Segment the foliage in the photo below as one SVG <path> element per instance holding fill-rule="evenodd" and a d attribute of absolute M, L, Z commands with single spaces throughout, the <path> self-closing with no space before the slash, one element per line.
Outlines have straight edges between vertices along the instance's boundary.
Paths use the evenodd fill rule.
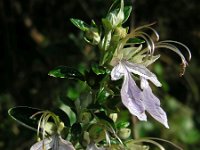
<path fill-rule="evenodd" d="M 59 113 L 52 109 L 50 111 L 54 113 L 65 125 L 61 136 L 71 141 L 73 145 L 76 145 L 76 148 L 84 148 L 94 139 L 95 143 L 99 143 L 98 146 L 107 145 L 106 143 L 111 143 L 111 148 L 124 146 L 123 144 L 136 149 L 147 149 L 154 146 L 148 143 L 153 143 L 159 147 L 159 143 L 167 148 L 168 148 L 168 144 L 161 142 L 161 141 L 149 138 L 144 139 L 146 142 L 134 139 L 132 135 L 127 138 L 127 137 L 122 134 L 132 128 L 131 118 L 128 114 L 126 109 L 121 106 L 121 102 L 119 94 L 119 90 L 121 86 L 121 80 L 114 82 L 110 80 L 110 74 L 113 66 L 108 63 L 112 60 L 112 54 L 114 54 L 115 46 L 111 47 L 112 44 L 119 40 L 119 37 L 113 34 L 119 33 L 123 36 L 124 32 L 128 32 L 128 27 L 122 32 L 115 29 L 127 22 L 127 19 L 130 14 L 131 7 L 124 7 L 124 18 L 121 13 L 123 9 L 117 2 L 109 11 L 109 13 L 106 17 L 102 19 L 102 25 L 99 26 L 99 22 L 92 21 L 90 25 L 78 19 L 71 19 L 72 23 L 83 31 L 84 40 L 91 45 L 98 45 L 99 51 L 95 49 L 90 52 L 88 56 L 93 56 L 85 60 L 87 62 L 73 62 L 77 65 L 72 64 L 77 67 L 76 68 L 61 66 L 58 67 L 49 72 L 49 75 L 58 78 L 66 78 L 64 79 L 50 79 L 60 83 L 60 86 L 57 94 L 62 95 L 57 97 L 57 106 L 62 109 L 62 113 Z M 163 106 L 169 113 L 170 130 L 165 131 L 160 125 L 152 123 L 152 118 L 147 122 L 137 122 L 134 131 L 138 130 L 133 134 L 138 133 L 139 137 L 153 136 L 162 137 L 179 144 L 186 143 L 190 144 L 197 143 L 199 139 L 199 131 L 195 128 L 194 121 L 191 119 L 194 114 L 191 109 L 181 104 L 174 98 L 170 96 L 162 97 L 164 106 Z M 34 116 L 35 112 L 31 111 L 38 108 L 26 107 L 15 107 L 10 109 L 9 114 L 24 125 L 27 119 L 30 121 L 34 118 L 36 124 L 39 123 L 39 118 L 42 116 Z M 155 68 L 153 68 L 158 75 L 159 79 L 164 86 L 163 90 L 161 94 L 168 95 L 170 85 L 164 80 L 166 79 L 165 74 L 166 70 L 159 71 L 159 65 L 155 64 Z M 145 43 L 146 41 L 139 38 L 132 38 L 129 43 L 138 44 Z M 188 114 L 187 116 L 183 115 L 182 122 L 181 117 L 176 118 L 173 114 L 174 111 L 179 114 Z M 179 131 L 180 135 L 175 135 L 172 129 L 177 130 L 177 126 L 183 126 Z M 56 130 L 51 128 L 47 130 L 48 134 L 52 134 Z M 82 49 L 84 44 L 78 43 L 80 48 Z M 22 113 L 23 109 L 26 109 L 27 114 Z M 81 41 L 77 37 L 74 42 Z M 88 62 L 88 60 L 96 61 L 94 63 Z M 117 120 L 115 120 L 116 112 L 118 116 Z M 42 109 L 38 109 L 38 111 L 47 111 Z M 187 120 L 189 125 L 185 127 Z M 154 130 L 159 131 L 155 135 Z M 180 119 L 180 121 L 175 122 L 174 120 Z M 24 117 L 18 118 L 21 114 Z M 50 118 L 50 125 L 53 122 Z M 44 45 L 48 45 L 48 40 Z M 62 88 L 63 93 L 59 93 Z M 185 134 L 190 136 L 186 138 Z M 113 29 L 112 33 L 108 32 Z M 175 111 L 177 108 L 180 112 Z M 41 130 L 45 127 L 41 126 Z M 174 136 L 174 140 L 170 138 Z M 72 40 L 75 37 L 71 36 Z M 177 107 L 172 110 L 176 105 Z M 48 50 L 48 47 L 44 49 Z M 61 117 L 63 114 L 65 117 Z M 94 56 L 91 55 L 93 52 Z M 181 108 L 186 108 L 182 110 Z"/>

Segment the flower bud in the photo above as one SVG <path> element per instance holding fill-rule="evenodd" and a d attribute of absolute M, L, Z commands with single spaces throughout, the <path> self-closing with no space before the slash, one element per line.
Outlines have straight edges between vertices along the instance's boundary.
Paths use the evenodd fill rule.
<path fill-rule="evenodd" d="M 92 118 L 91 113 L 87 112 L 84 112 L 80 114 L 80 122 L 84 124 L 85 124 L 89 123 Z"/>
<path fill-rule="evenodd" d="M 114 121 L 112 122 L 116 122 L 118 117 L 118 114 L 116 113 L 112 113 L 109 115 L 109 119 L 110 118 Z"/>
<path fill-rule="evenodd" d="M 100 41 L 100 36 L 98 32 L 98 29 L 96 28 L 89 28 L 91 29 L 87 30 L 85 36 L 86 36 L 86 40 L 88 40 L 88 42 L 94 45 L 97 45 Z"/>
<path fill-rule="evenodd" d="M 89 128 L 89 133 L 90 137 L 93 141 L 97 143 L 101 141 L 106 139 L 106 137 L 105 132 L 103 128 L 97 125 L 92 125 L 90 129 Z"/>
<path fill-rule="evenodd" d="M 57 132 L 59 133 L 63 130 L 65 125 L 64 124 L 63 122 L 60 122 L 58 126 Z"/>
<path fill-rule="evenodd" d="M 128 138 L 128 136 L 129 138 L 131 134 L 131 130 L 128 128 L 121 128 L 118 132 L 118 136 L 122 139 L 124 140 Z"/>
<path fill-rule="evenodd" d="M 55 124 L 51 122 L 47 122 L 44 127 L 43 130 L 44 130 L 49 134 L 53 134 L 56 130 L 56 125 Z"/>
<path fill-rule="evenodd" d="M 83 146 L 87 146 L 90 142 L 90 139 L 89 132 L 84 131 L 83 136 L 83 138 L 82 142 Z"/>
<path fill-rule="evenodd" d="M 114 32 L 114 35 L 119 37 L 121 39 L 126 37 L 127 33 L 127 29 L 122 27 L 117 27 Z"/>
<path fill-rule="evenodd" d="M 127 33 L 127 29 L 122 27 L 117 27 L 116 29 L 115 27 L 114 33 L 112 37 L 112 40 L 118 43 L 119 41 L 120 40 L 126 37 Z"/>

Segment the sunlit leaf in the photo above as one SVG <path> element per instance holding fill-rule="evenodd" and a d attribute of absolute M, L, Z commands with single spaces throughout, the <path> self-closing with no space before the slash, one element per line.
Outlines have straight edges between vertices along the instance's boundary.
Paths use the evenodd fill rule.
<path fill-rule="evenodd" d="M 85 31 L 89 29 L 89 25 L 87 25 L 84 21 L 77 19 L 71 18 L 70 20 L 75 26 L 83 31 Z"/>
<path fill-rule="evenodd" d="M 117 128 L 127 128 L 130 124 L 131 123 L 126 121 L 122 121 L 117 124 Z"/>
<path fill-rule="evenodd" d="M 132 6 L 125 6 L 124 9 L 124 18 L 123 23 L 125 23 L 128 19 L 130 16 L 132 10 Z"/>
<path fill-rule="evenodd" d="M 100 89 L 97 96 L 97 101 L 98 99 L 99 103 L 101 103 L 105 102 L 110 95 L 110 94 L 107 90 L 106 91 L 104 87 Z"/>
<path fill-rule="evenodd" d="M 104 74 L 106 73 L 106 69 L 104 67 L 97 65 L 99 64 L 94 63 L 93 62 L 92 67 L 93 72 L 97 74 L 97 75 Z"/>
<path fill-rule="evenodd" d="M 141 44 L 146 42 L 142 39 L 136 38 L 130 38 L 127 43 L 136 44 Z"/>
<path fill-rule="evenodd" d="M 60 66 L 58 67 L 57 67 L 49 72 L 48 75 L 53 76 L 51 77 L 61 78 L 74 79 L 78 79 L 83 81 L 85 80 L 83 75 L 77 70 L 74 68 L 64 66 Z"/>
<path fill-rule="evenodd" d="M 66 105 L 70 107 L 71 109 L 76 107 L 75 106 L 75 105 L 73 100 L 68 97 L 64 96 L 60 96 L 60 100 Z"/>

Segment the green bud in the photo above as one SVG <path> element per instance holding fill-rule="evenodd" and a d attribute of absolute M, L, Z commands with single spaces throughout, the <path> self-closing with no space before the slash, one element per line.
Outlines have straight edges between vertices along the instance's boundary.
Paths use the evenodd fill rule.
<path fill-rule="evenodd" d="M 103 128 L 97 125 L 92 125 L 90 129 L 89 130 L 89 134 L 91 139 L 96 143 L 100 142 L 101 141 L 106 139 L 106 137 L 105 132 Z"/>
<path fill-rule="evenodd" d="M 96 28 L 92 28 L 94 27 L 90 28 L 90 29 L 86 31 L 85 36 L 87 41 L 92 44 L 95 45 L 99 44 L 100 40 L 100 36 L 98 32 L 98 29 Z"/>
<path fill-rule="evenodd" d="M 124 2 L 125 1 L 121 0 L 120 4 L 120 8 L 114 10 L 109 13 L 106 17 L 107 18 L 103 18 L 102 21 L 103 25 L 106 30 L 111 30 L 116 28 L 117 27 L 122 25 L 124 18 L 125 20 L 124 9 Z"/>
<path fill-rule="evenodd" d="M 122 27 L 117 27 L 114 32 L 114 36 L 117 37 L 119 37 L 119 39 L 125 38 L 127 34 L 127 29 Z"/>
<path fill-rule="evenodd" d="M 64 125 L 65 126 L 63 122 L 60 122 L 58 126 L 57 132 L 60 134 L 60 132 L 64 129 Z"/>
<path fill-rule="evenodd" d="M 90 137 L 89 132 L 84 131 L 83 135 L 83 139 L 82 142 L 83 146 L 87 146 L 90 142 Z"/>
<path fill-rule="evenodd" d="M 84 124 L 85 124 L 89 123 L 92 118 L 92 117 L 91 113 L 87 112 L 84 112 L 80 114 L 80 122 Z"/>
<path fill-rule="evenodd" d="M 128 136 L 129 138 L 131 134 L 131 130 L 128 128 L 121 128 L 118 132 L 118 136 L 122 139 L 124 140 L 128 138 Z"/>
<path fill-rule="evenodd" d="M 53 134 L 56 130 L 56 125 L 55 124 L 51 122 L 47 122 L 44 127 L 45 131 L 49 134 Z"/>
<path fill-rule="evenodd" d="M 116 122 L 118 117 L 118 114 L 116 113 L 112 113 L 109 115 L 109 119 L 110 118 L 114 121 L 112 122 Z"/>

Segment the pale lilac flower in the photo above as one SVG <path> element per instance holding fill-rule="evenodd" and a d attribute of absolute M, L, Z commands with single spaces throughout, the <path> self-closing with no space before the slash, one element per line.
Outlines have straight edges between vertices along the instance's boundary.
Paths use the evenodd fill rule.
<path fill-rule="evenodd" d="M 37 136 L 39 137 L 40 132 L 43 135 L 42 136 L 42 140 L 38 142 L 31 146 L 30 150 L 68 150 L 75 150 L 75 149 L 72 144 L 68 141 L 64 140 L 61 136 L 61 132 L 64 128 L 64 123 L 61 121 L 60 121 L 59 117 L 52 112 L 51 112 L 47 110 L 45 111 L 40 111 L 32 115 L 31 118 L 33 118 L 37 115 L 41 114 L 41 116 L 38 123 Z M 52 123 L 48 122 L 48 121 L 50 117 L 54 120 L 54 123 L 50 122 Z M 41 132 L 39 131 L 43 131 Z"/>
<path fill-rule="evenodd" d="M 158 98 L 153 94 L 147 80 L 149 80 L 155 85 L 160 88 L 161 84 L 157 79 L 157 77 L 144 66 L 141 64 L 132 63 L 125 60 L 122 60 L 118 62 L 118 63 L 112 70 L 111 75 L 111 79 L 113 80 L 117 80 L 123 77 L 123 82 L 121 90 L 121 94 L 122 102 L 127 108 L 131 114 L 137 116 L 138 120 L 146 121 L 147 119 L 145 112 L 146 111 L 155 119 L 161 123 L 167 128 L 169 128 L 167 121 L 167 117 L 165 112 L 164 111 L 160 106 L 160 102 Z M 133 78 L 132 77 L 132 73 L 133 73 L 140 76 L 141 80 L 141 89 L 137 86 Z"/>
<path fill-rule="evenodd" d="M 54 135 L 48 138 L 44 138 L 44 139 L 34 144 L 30 149 L 31 150 L 51 150 L 49 149 L 54 150 L 75 150 L 75 149 L 71 143 L 70 142 L 63 139 L 62 138 L 62 137 L 56 134 L 57 135 Z"/>
<path fill-rule="evenodd" d="M 188 60 L 192 59 L 191 58 L 191 54 L 189 48 L 180 42 L 169 40 L 159 42 L 159 36 L 157 32 L 151 26 L 154 24 L 149 24 L 136 28 L 126 35 L 124 39 L 120 40 L 118 45 L 115 50 L 112 60 L 110 61 L 110 65 L 114 67 L 111 72 L 111 80 L 117 80 L 123 77 L 123 83 L 121 89 L 121 96 L 122 102 L 127 108 L 131 114 L 137 116 L 138 120 L 146 121 L 147 119 L 145 112 L 146 111 L 155 119 L 161 123 L 167 128 L 169 128 L 167 121 L 167 117 L 165 111 L 161 108 L 159 99 L 153 94 L 150 86 L 149 85 L 148 80 L 152 82 L 155 86 L 160 87 L 161 85 L 156 76 L 146 68 L 148 66 L 155 62 L 160 56 L 160 54 L 154 55 L 155 49 L 165 48 L 170 50 L 178 54 L 182 61 L 182 66 L 180 74 L 182 76 L 184 74 L 185 68 L 188 64 L 184 56 L 177 46 L 183 47 L 188 53 Z M 132 74 L 138 75 L 140 78 L 140 89 L 136 84 L 132 76 Z M 137 43 L 132 43 L 131 40 L 135 38 L 144 39 L 145 43 L 141 42 Z M 148 35 L 145 30 L 151 31 L 155 37 L 156 43 L 152 37 L 153 36 Z"/>

